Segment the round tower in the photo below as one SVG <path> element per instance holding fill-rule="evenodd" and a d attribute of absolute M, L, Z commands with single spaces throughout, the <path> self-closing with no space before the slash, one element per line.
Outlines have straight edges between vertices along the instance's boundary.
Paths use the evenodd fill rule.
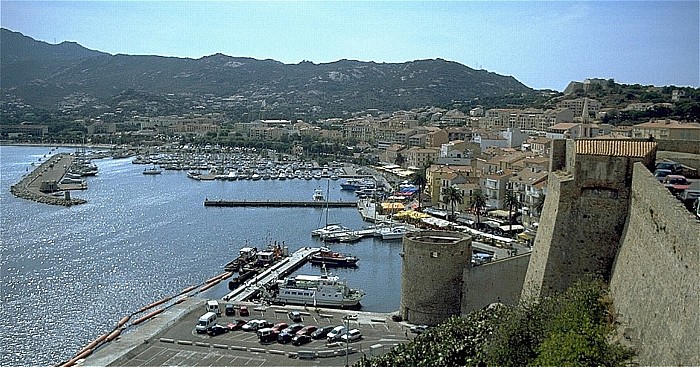
<path fill-rule="evenodd" d="M 401 297 L 399 311 L 404 320 L 417 324 L 436 325 L 454 315 L 460 315 L 463 283 L 463 272 L 470 265 L 472 252 L 471 245 L 471 236 L 460 232 L 444 231 L 422 231 L 406 234 L 403 239 L 403 253 Z"/>

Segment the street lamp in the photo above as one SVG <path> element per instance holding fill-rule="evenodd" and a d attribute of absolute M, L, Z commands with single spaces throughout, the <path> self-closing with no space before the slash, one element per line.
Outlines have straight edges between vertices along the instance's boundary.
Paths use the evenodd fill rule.
<path fill-rule="evenodd" d="M 349 319 L 347 315 L 346 314 L 343 318 L 345 325 L 346 329 L 345 333 L 346 337 L 345 345 L 346 343 L 346 350 L 345 359 L 346 359 L 345 363 L 345 367 L 349 366 L 348 360 L 349 344 L 349 337 L 348 333 L 349 329 Z"/>

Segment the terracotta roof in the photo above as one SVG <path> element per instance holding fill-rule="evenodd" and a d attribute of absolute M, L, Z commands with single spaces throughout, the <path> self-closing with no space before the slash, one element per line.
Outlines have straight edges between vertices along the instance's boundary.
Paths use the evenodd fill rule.
<path fill-rule="evenodd" d="M 581 139 L 576 141 L 576 153 L 584 155 L 600 155 L 613 156 L 636 157 L 645 157 L 652 152 L 656 150 L 657 142 L 639 141 L 617 140 L 587 140 Z"/>

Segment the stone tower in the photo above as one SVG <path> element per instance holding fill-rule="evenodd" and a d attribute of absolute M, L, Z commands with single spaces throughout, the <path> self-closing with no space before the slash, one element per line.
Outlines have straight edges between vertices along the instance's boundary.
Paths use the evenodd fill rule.
<path fill-rule="evenodd" d="M 654 166 L 656 154 L 656 143 L 644 141 L 608 140 L 556 140 L 552 142 L 552 156 L 550 162 L 549 188 L 523 287 L 522 300 L 563 291 L 579 279 L 587 275 L 600 276 L 609 281 L 627 218 L 630 199 L 633 163 L 640 162 L 650 169 Z"/>
<path fill-rule="evenodd" d="M 471 237 L 463 233 L 447 231 L 421 231 L 407 234 L 403 238 L 402 288 L 401 289 L 400 314 L 405 320 L 418 324 L 436 325 L 454 315 L 461 315 L 462 282 L 464 269 L 471 265 Z"/>

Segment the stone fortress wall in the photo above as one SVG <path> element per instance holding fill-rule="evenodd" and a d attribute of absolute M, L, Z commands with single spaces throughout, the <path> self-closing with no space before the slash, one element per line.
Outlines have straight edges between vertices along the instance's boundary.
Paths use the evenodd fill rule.
<path fill-rule="evenodd" d="M 519 302 L 525 275 L 529 262 L 531 253 L 521 254 L 474 267 L 468 266 L 465 270 L 461 311 L 464 316 L 472 311 L 484 308 L 493 303 L 500 303 L 514 305 Z"/>
<path fill-rule="evenodd" d="M 632 172 L 634 162 L 641 162 L 648 167 L 654 167 L 656 143 L 613 140 L 569 140 L 564 144 L 553 145 L 552 150 L 552 163 L 548 186 L 548 194 L 533 248 L 533 252 L 526 276 L 523 297 L 529 299 L 564 291 L 582 277 L 592 276 L 610 280 L 612 267 L 624 229 L 629 203 Z"/>
<path fill-rule="evenodd" d="M 462 280 L 464 269 L 470 266 L 472 249 L 470 236 L 460 232 L 442 231 L 421 231 L 404 235 L 403 244 L 402 278 L 400 308 L 399 312 L 403 319 L 418 324 L 435 325 L 446 320 L 452 316 L 461 314 Z"/>
<path fill-rule="evenodd" d="M 625 334 L 637 347 L 640 363 L 644 365 L 700 365 L 700 244 L 700 224 L 641 164 L 635 164 L 632 182 L 630 208 L 622 242 L 616 259 L 610 284 L 610 290 L 619 319 L 626 329 Z"/>

